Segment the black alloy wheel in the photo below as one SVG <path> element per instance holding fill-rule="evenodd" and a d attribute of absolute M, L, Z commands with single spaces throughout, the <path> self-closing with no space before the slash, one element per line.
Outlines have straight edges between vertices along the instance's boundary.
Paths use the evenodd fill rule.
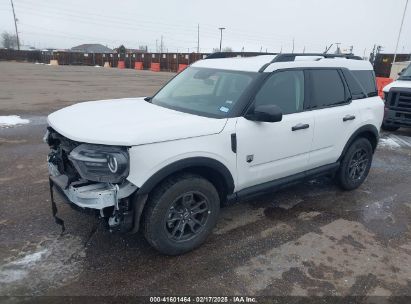
<path fill-rule="evenodd" d="M 369 140 L 369 139 L 361 137 L 355 140 L 349 147 L 341 159 L 340 166 L 336 174 L 336 179 L 339 185 L 345 190 L 352 190 L 358 188 L 365 180 L 368 175 L 371 166 L 373 155 L 373 148 Z"/>
<path fill-rule="evenodd" d="M 144 231 L 147 241 L 156 249 L 162 253 L 168 255 L 177 255 L 185 253 L 199 247 L 207 238 L 211 233 L 217 222 L 220 208 L 220 197 L 214 185 L 208 180 L 198 175 L 186 173 L 180 175 L 172 176 L 161 183 L 150 193 L 144 213 Z"/>
<path fill-rule="evenodd" d="M 169 238 L 177 242 L 189 240 L 199 234 L 204 228 L 210 212 L 208 200 L 202 193 L 195 191 L 191 191 L 181 195 L 173 202 L 165 219 L 165 227 Z"/>
<path fill-rule="evenodd" d="M 354 153 L 348 166 L 349 176 L 353 181 L 360 180 L 363 176 L 366 171 L 367 167 L 369 161 L 367 152 L 365 149 L 361 148 L 354 152 Z"/>

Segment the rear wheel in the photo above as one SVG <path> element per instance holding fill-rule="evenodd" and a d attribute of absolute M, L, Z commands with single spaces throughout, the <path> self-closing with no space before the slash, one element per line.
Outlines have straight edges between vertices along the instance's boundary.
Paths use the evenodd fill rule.
<path fill-rule="evenodd" d="M 338 182 L 341 187 L 346 190 L 352 190 L 357 188 L 363 183 L 367 176 L 369 172 L 371 166 L 373 154 L 373 150 L 371 144 L 366 138 L 360 138 L 355 140 L 348 149 L 343 158 L 339 169 L 336 176 Z"/>
<path fill-rule="evenodd" d="M 392 132 L 397 130 L 401 127 L 387 125 L 383 123 L 381 127 L 383 130 Z"/>
<path fill-rule="evenodd" d="M 180 176 L 172 177 L 168 179 L 156 188 L 150 196 L 147 209 L 145 213 L 145 236 L 148 242 L 155 248 L 162 253 L 168 255 L 178 255 L 192 250 L 201 245 L 206 239 L 214 227 L 217 221 L 219 212 L 220 204 L 219 196 L 215 188 L 208 180 L 196 175 L 185 174 Z"/>

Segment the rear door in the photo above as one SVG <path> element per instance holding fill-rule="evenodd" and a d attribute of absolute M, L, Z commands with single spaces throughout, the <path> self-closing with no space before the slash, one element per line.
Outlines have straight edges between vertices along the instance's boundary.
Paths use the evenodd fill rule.
<path fill-rule="evenodd" d="M 356 100 L 352 100 L 351 94 L 345 81 L 342 71 L 335 68 L 323 68 L 319 69 L 311 69 L 307 71 L 309 96 L 309 106 L 313 113 L 315 122 L 312 150 L 310 154 L 309 167 L 314 168 L 333 163 L 337 161 L 341 154 L 343 149 L 349 138 L 359 127 L 361 123 L 360 110 L 360 104 Z"/>

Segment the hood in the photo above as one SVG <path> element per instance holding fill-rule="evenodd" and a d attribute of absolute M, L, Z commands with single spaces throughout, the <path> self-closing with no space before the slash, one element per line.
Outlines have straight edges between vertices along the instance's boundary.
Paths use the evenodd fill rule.
<path fill-rule="evenodd" d="M 69 139 L 80 142 L 109 145 L 130 146 L 160 142 L 216 134 L 222 131 L 228 119 L 221 119 L 209 118 L 176 111 L 155 105 L 147 102 L 142 98 L 125 98 L 127 99 L 105 100 L 79 103 L 62 109 L 53 113 L 48 116 L 48 123 L 55 130 Z"/>
<path fill-rule="evenodd" d="M 396 88 L 411 88 L 411 79 L 410 81 L 406 80 L 398 80 L 389 84 L 383 88 L 384 93 L 385 92 L 389 92 L 390 89 L 395 87 Z"/>

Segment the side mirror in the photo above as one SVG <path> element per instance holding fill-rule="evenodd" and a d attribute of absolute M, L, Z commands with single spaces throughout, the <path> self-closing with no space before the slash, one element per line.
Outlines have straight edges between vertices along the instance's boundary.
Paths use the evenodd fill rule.
<path fill-rule="evenodd" d="M 407 68 L 403 68 L 398 74 L 400 77 L 406 69 Z"/>
<path fill-rule="evenodd" d="M 261 106 L 256 106 L 252 112 L 245 114 L 245 118 L 253 121 L 266 122 L 278 122 L 282 120 L 282 112 L 280 108 L 278 106 L 274 105 L 259 105 Z"/>

